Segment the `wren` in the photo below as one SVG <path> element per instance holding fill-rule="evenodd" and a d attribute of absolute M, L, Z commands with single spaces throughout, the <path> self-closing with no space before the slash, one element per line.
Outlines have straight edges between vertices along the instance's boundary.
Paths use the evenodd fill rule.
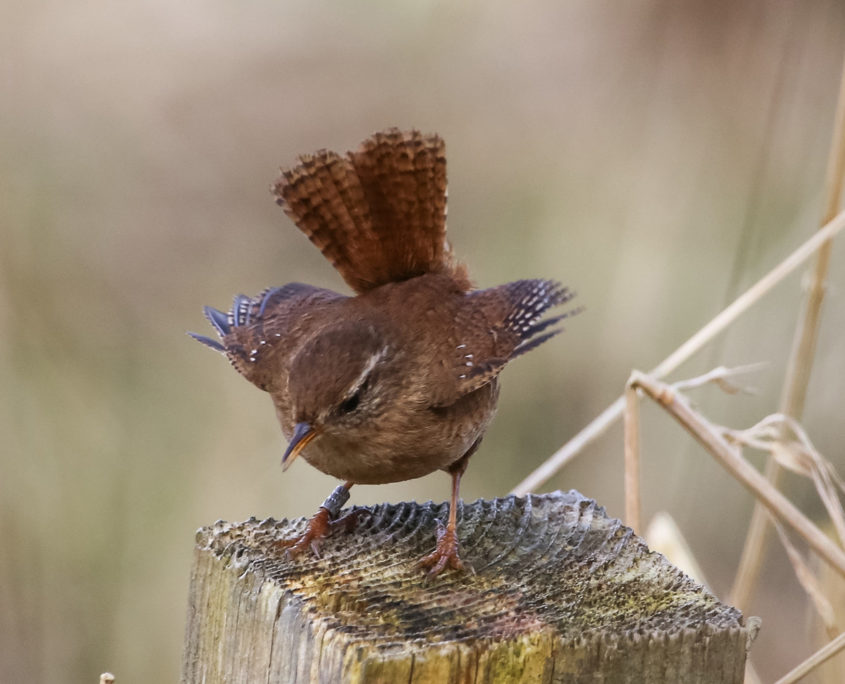
<path fill-rule="evenodd" d="M 473 289 L 465 267 L 456 261 L 446 237 L 446 165 L 444 141 L 438 136 L 390 129 L 373 135 L 345 157 L 326 150 L 301 157 L 297 166 L 284 170 L 271 189 L 281 207 L 337 270 L 356 295 L 349 296 L 298 282 L 269 289 L 255 297 L 237 295 L 228 314 L 206 306 L 205 312 L 221 341 L 191 333 L 194 338 L 223 354 L 246 379 L 270 394 L 288 446 L 281 460 L 286 470 L 299 455 L 319 470 L 344 481 L 311 518 L 303 535 L 280 543 L 293 555 L 310 547 L 317 554 L 320 540 L 338 526 L 349 526 L 350 518 L 337 518 L 353 484 L 397 483 L 443 469 L 452 476 L 448 524 L 438 526 L 435 550 L 419 562 L 433 576 L 447 567 L 461 569 L 456 517 L 461 477 L 495 413 L 499 391 L 498 376 L 507 363 L 561 332 L 554 325 L 574 312 L 543 318 L 547 311 L 570 300 L 574 293 L 553 280 L 523 280 L 487 289 Z"/>

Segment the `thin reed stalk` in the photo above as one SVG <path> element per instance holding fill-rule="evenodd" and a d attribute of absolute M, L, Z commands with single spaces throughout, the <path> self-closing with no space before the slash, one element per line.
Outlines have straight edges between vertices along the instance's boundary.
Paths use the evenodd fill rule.
<path fill-rule="evenodd" d="M 797 326 L 781 399 L 781 413 L 800 421 L 802 417 L 808 386 L 813 365 L 832 246 L 832 238 L 824 241 L 819 247 L 802 314 Z M 746 610 L 757 582 L 768 541 L 768 517 L 758 502 L 753 511 L 731 595 L 733 603 L 741 610 Z M 826 197 L 822 224 L 827 225 L 840 211 L 845 171 L 845 65 L 843 65 L 834 129 L 826 177 Z M 771 455 L 765 466 L 765 478 L 776 488 L 779 484 L 782 468 Z"/>
<path fill-rule="evenodd" d="M 778 490 L 774 487 L 749 463 L 740 454 L 740 449 L 727 441 L 720 431 L 689 405 L 683 395 L 670 386 L 649 375 L 634 371 L 629 382 L 631 388 L 639 389 L 662 406 L 737 480 L 764 506 L 769 513 L 804 539 L 813 550 L 844 578 L 845 576 L 845 552 L 837 545 Z"/>
<path fill-rule="evenodd" d="M 626 404 L 624 416 L 624 432 L 625 486 L 625 524 L 639 534 L 642 534 L 641 517 L 640 464 L 639 437 L 639 399 L 637 390 L 629 383 L 625 391 Z"/>
<path fill-rule="evenodd" d="M 840 652 L 845 648 L 845 631 L 777 681 L 775 684 L 792 684 L 798 681 L 826 661 Z"/>
<path fill-rule="evenodd" d="M 826 243 L 845 228 L 845 212 L 841 212 L 830 221 L 711 320 L 649 373 L 652 377 L 663 378 L 687 360 L 793 272 Z M 522 481 L 511 492 L 521 496 L 536 490 L 578 455 L 581 451 L 604 433 L 622 414 L 625 404 L 625 396 L 621 396 Z"/>

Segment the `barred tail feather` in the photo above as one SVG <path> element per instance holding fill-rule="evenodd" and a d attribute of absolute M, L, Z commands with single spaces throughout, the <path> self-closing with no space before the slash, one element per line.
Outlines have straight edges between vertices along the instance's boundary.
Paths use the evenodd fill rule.
<path fill-rule="evenodd" d="M 466 281 L 464 270 L 453 261 L 446 237 L 446 172 L 445 145 L 438 136 L 390 129 L 374 135 L 344 157 L 325 150 L 301 158 L 298 166 L 282 172 L 272 189 L 278 203 L 338 271 L 353 290 L 360 293 L 391 281 L 400 281 L 431 272 L 449 272 Z"/>

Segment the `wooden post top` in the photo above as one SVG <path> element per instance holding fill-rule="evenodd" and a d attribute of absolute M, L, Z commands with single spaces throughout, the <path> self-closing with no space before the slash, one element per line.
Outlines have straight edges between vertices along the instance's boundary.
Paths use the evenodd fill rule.
<path fill-rule="evenodd" d="M 274 541 L 301 533 L 305 520 L 249 520 L 239 523 L 218 522 L 197 532 L 182 682 L 254 681 L 287 682 L 607 682 L 638 681 L 742 682 L 746 651 L 758 627 L 668 563 L 663 556 L 649 551 L 643 541 L 594 502 L 574 491 L 472 502 L 463 506 L 458 519 L 463 557 L 476 574 L 447 572 L 429 581 L 414 562 L 433 548 L 436 519 L 446 520 L 447 505 L 407 503 L 374 505 L 351 532 L 326 539 L 319 558 L 307 554 L 291 559 L 273 548 Z"/>

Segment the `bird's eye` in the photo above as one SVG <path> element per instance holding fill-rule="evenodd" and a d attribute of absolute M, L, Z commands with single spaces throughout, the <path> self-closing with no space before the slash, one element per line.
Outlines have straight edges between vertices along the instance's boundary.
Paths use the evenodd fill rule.
<path fill-rule="evenodd" d="M 360 388 L 357 392 L 343 402 L 341 404 L 339 408 L 341 413 L 347 414 L 352 412 L 356 410 L 360 403 L 360 397 L 361 393 Z"/>

